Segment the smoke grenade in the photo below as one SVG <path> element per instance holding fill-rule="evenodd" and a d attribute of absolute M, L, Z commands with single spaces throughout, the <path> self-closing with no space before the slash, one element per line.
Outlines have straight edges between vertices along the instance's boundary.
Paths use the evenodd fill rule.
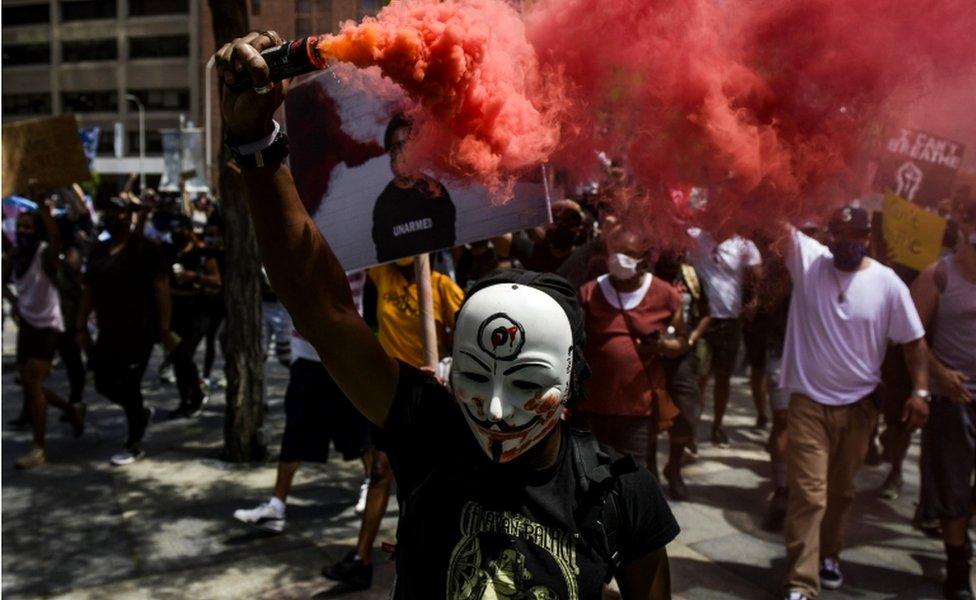
<path fill-rule="evenodd" d="M 318 36 L 310 36 L 302 38 L 284 42 L 280 45 L 262 50 L 261 55 L 268 64 L 271 81 L 279 81 L 326 68 L 327 60 L 317 51 Z M 239 81 L 230 88 L 236 91 L 242 91 L 254 86 L 249 74 L 245 71 L 237 75 Z"/>

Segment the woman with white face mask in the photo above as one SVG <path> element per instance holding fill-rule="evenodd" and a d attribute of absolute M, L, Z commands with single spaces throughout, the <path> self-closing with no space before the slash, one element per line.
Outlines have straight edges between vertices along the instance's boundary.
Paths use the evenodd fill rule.
<path fill-rule="evenodd" d="M 600 599 L 606 582 L 616 576 L 623 598 L 670 598 L 669 570 L 665 545 L 675 538 L 679 528 L 651 474 L 596 443 L 591 436 L 572 433 L 561 418 L 565 405 L 579 399 L 588 369 L 581 353 L 586 337 L 575 289 L 559 276 L 512 270 L 495 274 L 475 285 L 457 315 L 450 391 L 430 375 L 388 356 L 354 306 L 342 265 L 305 210 L 284 160 L 288 138 L 277 134 L 272 118 L 282 98 L 280 85 L 269 82 L 267 65 L 258 52 L 272 45 L 271 35 L 252 33 L 225 46 L 216 54 L 226 136 L 242 172 L 243 186 L 263 260 L 278 296 L 293 317 L 296 330 L 315 347 L 326 368 L 356 407 L 381 430 L 375 443 L 389 454 L 401 499 L 395 598 L 437 599 L 508 597 Z M 236 64 L 246 68 L 255 88 L 235 92 Z"/>
<path fill-rule="evenodd" d="M 686 348 L 684 321 L 680 295 L 668 282 L 653 276 L 646 269 L 647 247 L 637 235 L 625 230 L 618 230 L 608 237 L 607 273 L 584 285 L 579 292 L 585 316 L 587 335 L 586 355 L 594 374 L 587 382 L 585 399 L 579 408 L 580 417 L 600 441 L 646 465 L 649 470 L 656 472 L 656 437 L 659 432 L 669 429 L 679 412 L 666 390 L 665 358 L 679 356 Z M 680 478 L 680 471 L 669 474 L 669 479 Z"/>

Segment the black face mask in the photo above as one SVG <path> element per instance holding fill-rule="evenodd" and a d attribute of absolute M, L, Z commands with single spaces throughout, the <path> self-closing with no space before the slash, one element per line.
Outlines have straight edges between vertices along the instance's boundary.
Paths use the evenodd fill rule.
<path fill-rule="evenodd" d="M 172 231 L 171 234 L 171 239 L 174 245 L 177 249 L 182 250 L 186 246 L 190 239 L 188 235 L 184 232 L 180 231 Z"/>
<path fill-rule="evenodd" d="M 576 239 L 576 233 L 572 230 L 557 228 L 551 231 L 548 236 L 551 244 L 554 248 L 562 250 L 568 249 L 572 247 Z"/>
<path fill-rule="evenodd" d="M 864 258 L 867 254 L 867 244 L 857 241 L 843 241 L 841 242 L 830 242 L 829 248 L 833 256 L 835 266 L 840 270 L 849 272 L 856 271 L 860 266 Z"/>

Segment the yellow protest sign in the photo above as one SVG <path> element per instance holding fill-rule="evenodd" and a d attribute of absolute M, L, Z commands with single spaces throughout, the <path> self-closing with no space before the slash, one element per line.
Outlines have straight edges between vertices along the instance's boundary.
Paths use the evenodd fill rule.
<path fill-rule="evenodd" d="M 886 191 L 883 202 L 883 234 L 890 256 L 893 261 L 917 270 L 922 270 L 939 257 L 947 221 L 936 214 L 891 193 Z"/>

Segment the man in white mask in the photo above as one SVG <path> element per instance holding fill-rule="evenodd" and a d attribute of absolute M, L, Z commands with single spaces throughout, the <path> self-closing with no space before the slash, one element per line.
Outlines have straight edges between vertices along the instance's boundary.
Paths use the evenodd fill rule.
<path fill-rule="evenodd" d="M 388 356 L 356 309 L 340 262 L 303 207 L 288 169 L 283 163 L 288 144 L 271 119 L 282 98 L 280 85 L 269 82 L 268 68 L 259 51 L 272 45 L 271 35 L 252 33 L 224 46 L 216 55 L 222 90 L 223 117 L 228 145 L 241 169 L 245 193 L 263 260 L 273 285 L 301 335 L 313 345 L 327 369 L 357 408 L 379 428 L 375 441 L 390 457 L 402 506 L 398 529 L 396 598 L 470 598 L 515 597 L 601 599 L 604 583 L 616 576 L 623 598 L 670 598 L 666 545 L 679 531 L 658 485 L 647 471 L 597 445 L 591 436 L 572 433 L 559 419 L 563 404 L 575 401 L 587 369 L 582 358 L 583 324 L 574 288 L 559 276 L 519 271 L 500 272 L 475 285 L 458 314 L 452 380 L 457 397 L 432 376 Z M 236 92 L 237 66 L 246 69 L 255 87 Z"/>

